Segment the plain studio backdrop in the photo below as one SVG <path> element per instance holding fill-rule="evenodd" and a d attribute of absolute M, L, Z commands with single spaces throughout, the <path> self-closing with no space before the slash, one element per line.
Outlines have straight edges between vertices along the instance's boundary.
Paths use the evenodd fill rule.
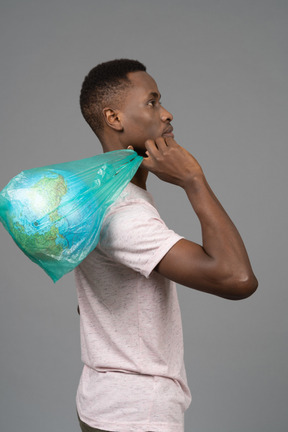
<path fill-rule="evenodd" d="M 1 149 L 0 190 L 14 176 L 25 169 L 89 157 L 101 152 L 99 144 L 81 115 L 78 103 L 80 88 L 85 75 L 99 62 L 124 57 L 137 59 L 146 64 L 149 73 L 157 80 L 164 105 L 174 116 L 175 139 L 199 160 L 212 187 L 242 234 L 260 284 L 257 292 L 251 298 L 238 302 L 229 301 L 178 286 L 183 318 L 186 367 L 193 400 L 186 415 L 185 432 L 282 432 L 288 429 L 288 373 L 287 254 L 287 185 L 288 87 L 287 83 L 288 9 L 286 0 L 192 0 L 188 1 L 142 0 L 0 0 L 0 95 Z M 75 395 L 81 370 L 76 292 L 72 273 L 55 284 L 21 252 L 1 225 L 0 230 L 1 259 L 0 264 L 1 301 L 0 305 L 1 379 L 0 430 L 4 432 L 79 432 L 75 409 Z M 147 185 L 153 192 L 159 210 L 167 225 L 191 240 L 201 241 L 199 224 L 182 190 L 151 177 Z"/>

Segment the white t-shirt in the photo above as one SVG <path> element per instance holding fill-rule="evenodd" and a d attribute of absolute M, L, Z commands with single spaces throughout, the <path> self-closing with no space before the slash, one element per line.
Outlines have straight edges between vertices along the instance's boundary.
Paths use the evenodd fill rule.
<path fill-rule="evenodd" d="M 181 237 L 167 228 L 153 204 L 151 194 L 130 183 L 125 189 L 105 217 L 97 247 L 76 269 L 75 273 L 80 311 L 81 341 L 82 359 L 84 366 L 77 393 L 77 410 L 82 421 L 95 428 L 120 432 L 184 432 L 184 412 L 190 404 L 191 397 L 187 383 L 183 357 L 183 341 L 181 317 L 175 284 L 163 277 L 153 270 L 168 251 Z"/>

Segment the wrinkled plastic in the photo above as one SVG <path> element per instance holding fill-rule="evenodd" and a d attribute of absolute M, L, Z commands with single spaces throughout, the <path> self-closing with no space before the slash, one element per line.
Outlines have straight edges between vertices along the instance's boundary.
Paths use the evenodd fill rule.
<path fill-rule="evenodd" d="M 72 270 L 95 248 L 99 240 L 100 230 L 106 211 L 114 202 L 135 174 L 143 158 L 132 150 L 116 150 L 86 159 L 27 170 L 22 172 L 12 179 L 0 194 L 0 220 L 18 246 L 30 259 L 41 267 L 51 278 L 55 282 Z"/>

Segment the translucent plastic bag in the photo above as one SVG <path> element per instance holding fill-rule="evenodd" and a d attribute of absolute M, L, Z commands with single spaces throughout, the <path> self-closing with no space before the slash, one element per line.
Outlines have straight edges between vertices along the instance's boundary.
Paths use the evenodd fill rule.
<path fill-rule="evenodd" d="M 98 243 L 102 221 L 108 208 L 117 198 L 135 174 L 143 158 L 132 150 L 116 150 L 86 159 L 27 170 L 22 172 L 12 179 L 0 194 L 0 220 L 18 246 L 31 260 L 39 265 L 51 278 L 55 282 L 65 274 L 73 270 L 95 247 Z"/>

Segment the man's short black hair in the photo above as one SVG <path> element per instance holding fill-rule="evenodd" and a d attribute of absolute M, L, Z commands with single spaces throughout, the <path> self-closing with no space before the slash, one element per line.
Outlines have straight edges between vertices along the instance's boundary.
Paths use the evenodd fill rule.
<path fill-rule="evenodd" d="M 83 82 L 80 97 L 80 105 L 82 114 L 96 135 L 99 137 L 103 128 L 103 123 L 104 121 L 102 113 L 103 108 L 111 103 L 119 105 L 123 99 L 123 94 L 127 89 L 131 83 L 127 76 L 127 73 L 139 71 L 146 71 L 146 68 L 143 64 L 136 60 L 124 59 L 118 59 L 106 62 L 105 62 L 98 65 L 91 70 L 85 78 Z"/>

